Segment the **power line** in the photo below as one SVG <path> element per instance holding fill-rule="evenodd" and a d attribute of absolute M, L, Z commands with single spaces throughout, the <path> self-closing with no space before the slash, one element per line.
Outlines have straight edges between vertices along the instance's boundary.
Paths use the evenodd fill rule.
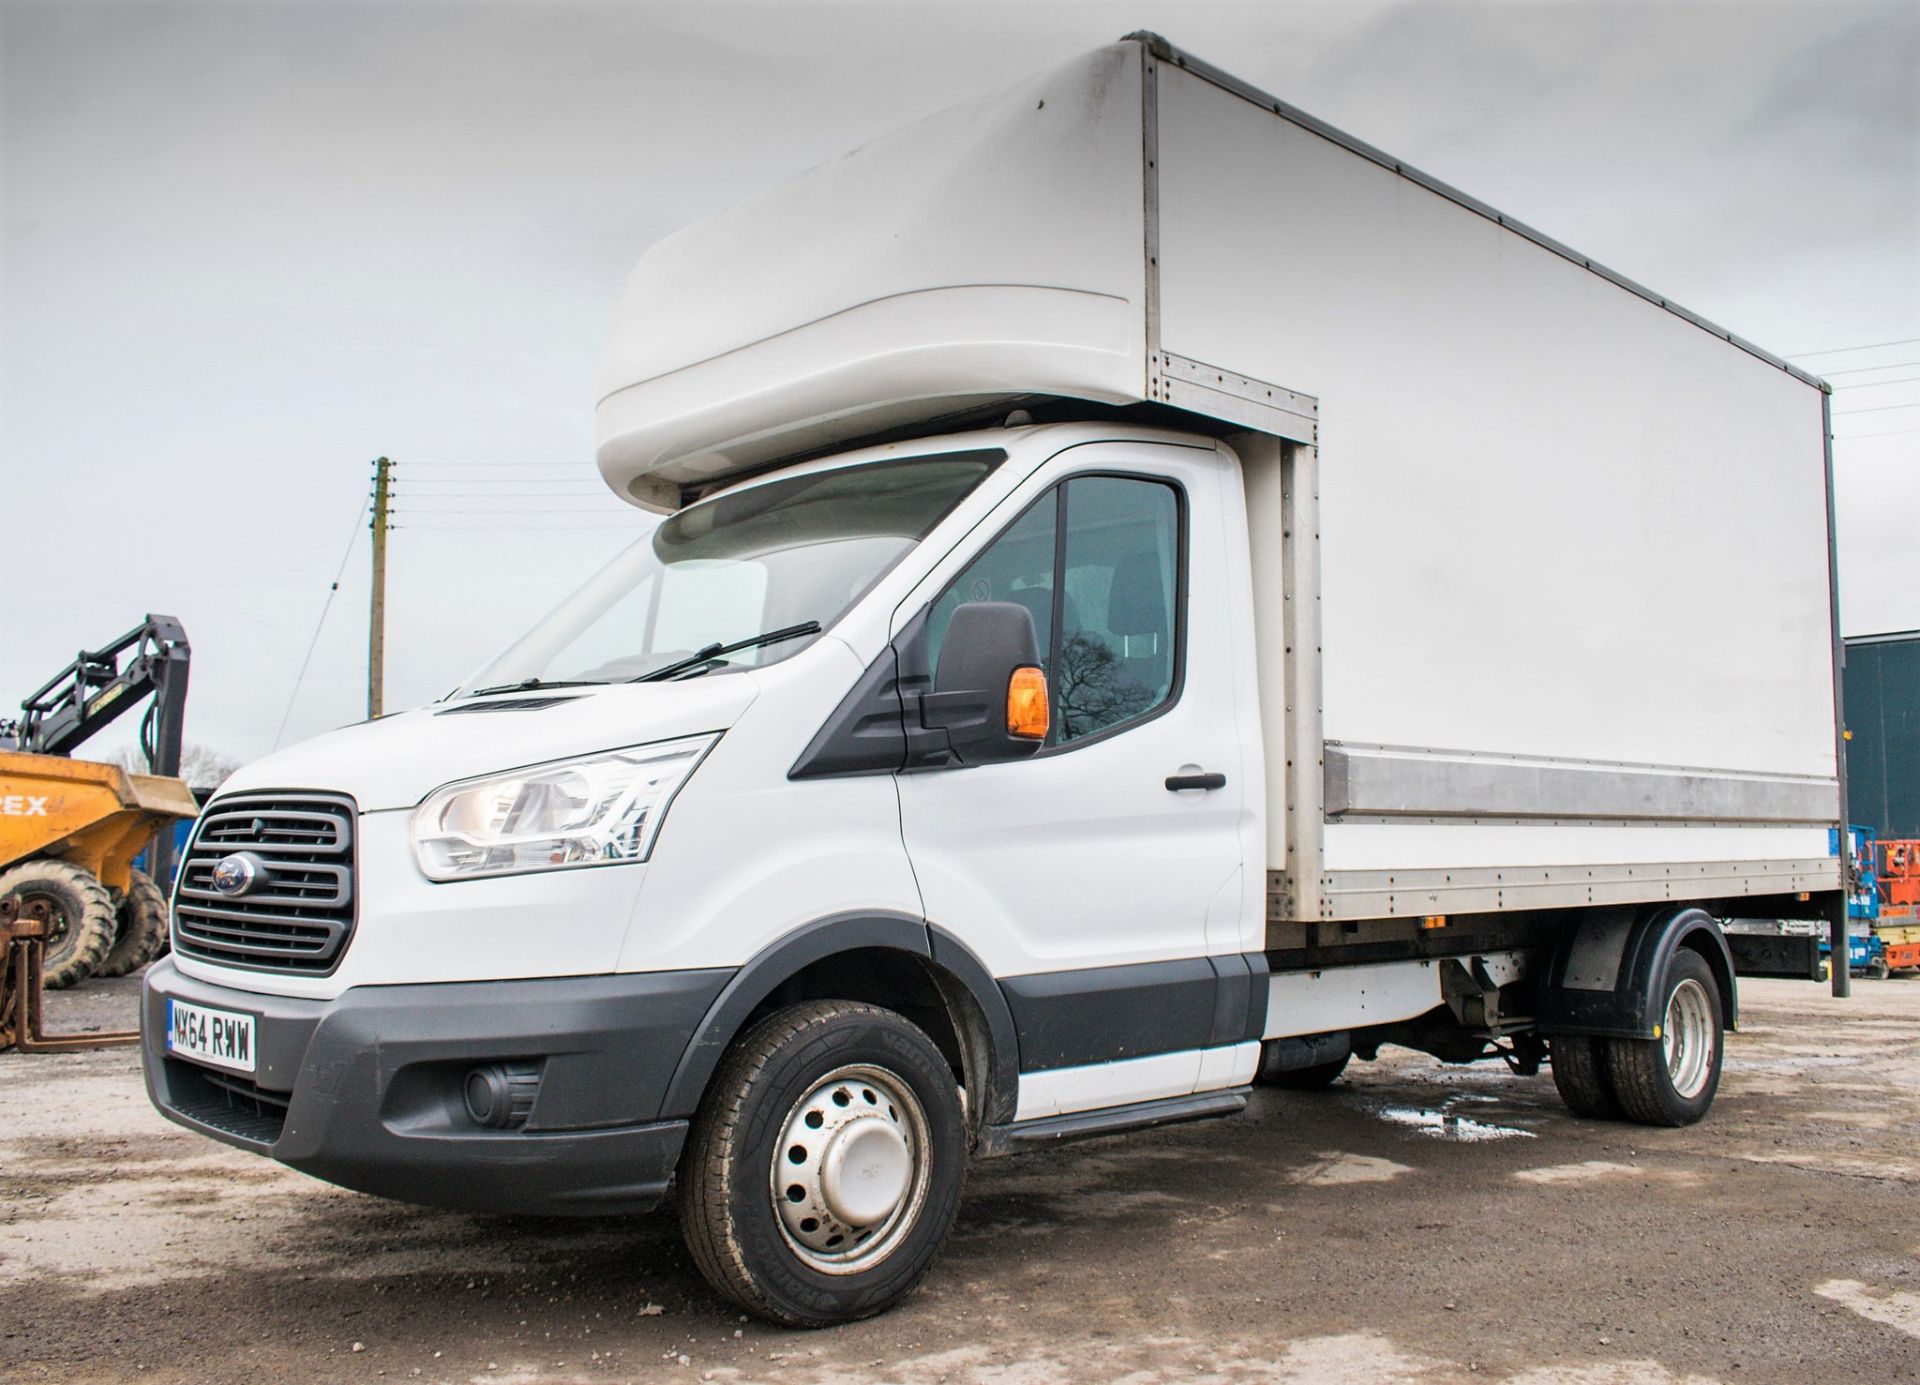
<path fill-rule="evenodd" d="M 1840 442 L 1916 434 L 1920 434 L 1920 428 L 1912 428 L 1842 436 L 1836 436 L 1833 441 Z"/>
<path fill-rule="evenodd" d="M 393 525 L 395 529 L 405 528 L 410 532 L 473 533 L 592 532 L 638 534 L 633 526 L 584 525 L 442 526 L 411 525 L 407 526 Z"/>
<path fill-rule="evenodd" d="M 502 471 L 516 469 L 563 469 L 577 471 L 582 469 L 579 463 L 521 463 L 517 462 L 487 463 L 442 462 L 438 463 L 407 463 L 405 468 L 408 472 L 418 469 L 462 469 L 480 471 Z"/>
<path fill-rule="evenodd" d="M 349 541 L 328 593 L 291 693 L 272 747 L 277 749 L 284 734 L 290 715 L 307 672 L 325 621 L 358 537 L 362 521 L 366 517 L 371 500 L 370 495 L 364 499 L 350 533 Z"/>
<path fill-rule="evenodd" d="M 533 522 L 582 525 L 605 524 L 615 527 L 627 527 L 636 517 L 617 514 L 585 511 L 539 510 L 502 510 L 439 511 L 414 511 L 406 520 L 407 527 L 420 528 L 437 525 L 458 528 L 475 523 L 492 522 L 515 524 Z"/>
<path fill-rule="evenodd" d="M 1920 376 L 1915 376 L 1869 382 L 1855 382 L 1835 387 L 1838 389 L 1851 389 L 1868 388 L 1909 383 L 1920 381 Z"/>
<path fill-rule="evenodd" d="M 622 524 L 632 517 L 610 512 L 563 510 L 476 509 L 472 510 L 411 510 L 405 517 L 410 526 L 416 527 L 423 523 L 444 523 L 450 520 L 457 525 L 471 521 L 489 520 L 512 523 L 534 520 L 573 523 L 589 523 L 598 522 Z"/>
<path fill-rule="evenodd" d="M 1884 406 L 1874 406 L 1863 408 L 1833 411 L 1835 417 L 1876 412 L 1880 412 L 1916 408 L 1920 408 L 1920 402 Z"/>
<path fill-rule="evenodd" d="M 621 512 L 602 505 L 594 505 L 585 509 L 521 509 L 517 505 L 511 509 L 423 509 L 417 505 L 395 505 L 387 512 L 393 515 L 614 515 Z M 630 505 L 622 505 L 622 509 L 635 509 Z"/>
<path fill-rule="evenodd" d="M 1894 341 L 1836 348 L 1804 353 L 1790 353 L 1784 358 L 1791 360 L 1836 354 L 1842 354 L 1858 351 L 1913 344 L 1920 344 L 1920 338 L 1913 338 Z"/>
<path fill-rule="evenodd" d="M 1906 368 L 1920 366 L 1920 361 L 1907 361 L 1829 371 L 1823 372 L 1829 376 L 1855 374 L 1887 369 Z"/>

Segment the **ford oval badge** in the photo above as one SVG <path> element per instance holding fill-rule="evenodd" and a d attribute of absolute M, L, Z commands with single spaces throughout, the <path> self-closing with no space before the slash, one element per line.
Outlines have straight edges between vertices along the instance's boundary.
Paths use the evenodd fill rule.
<path fill-rule="evenodd" d="M 260 861 L 249 853 L 235 853 L 222 858 L 213 868 L 211 883 L 215 891 L 224 896 L 237 897 L 244 895 L 256 884 L 263 874 Z"/>

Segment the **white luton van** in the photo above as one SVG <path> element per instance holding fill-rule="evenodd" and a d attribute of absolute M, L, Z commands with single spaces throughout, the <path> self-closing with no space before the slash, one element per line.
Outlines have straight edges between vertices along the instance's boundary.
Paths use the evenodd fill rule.
<path fill-rule="evenodd" d="M 173 952 L 145 980 L 145 1071 L 151 1098 L 172 1120 L 341 1185 L 402 1199 L 491 1211 L 609 1215 L 676 1199 L 693 1257 L 721 1294 L 772 1321 L 817 1326 L 881 1311 L 919 1283 L 954 1220 L 968 1160 L 1243 1109 L 1256 1083 L 1315 1089 L 1387 1044 L 1551 1074 L 1574 1112 L 1665 1126 L 1698 1120 L 1712 1102 L 1737 994 L 1723 918 L 1830 918 L 1841 907 L 1834 588 L 1825 388 L 1817 380 L 1386 155 L 1142 33 L 879 140 L 652 247 L 621 302 L 598 409 L 598 470 L 617 494 L 665 518 L 442 702 L 321 736 L 235 774 L 199 819 L 174 899 Z"/>

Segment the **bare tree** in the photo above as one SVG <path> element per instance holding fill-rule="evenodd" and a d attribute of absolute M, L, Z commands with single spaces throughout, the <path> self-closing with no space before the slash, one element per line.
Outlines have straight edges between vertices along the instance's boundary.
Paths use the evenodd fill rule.
<path fill-rule="evenodd" d="M 240 762 L 203 743 L 188 742 L 183 745 L 179 777 L 194 789 L 214 790 L 240 767 Z M 137 748 L 127 747 L 116 753 L 109 761 L 132 773 L 146 774 L 152 772 Z"/>
<path fill-rule="evenodd" d="M 1146 709 L 1149 703 L 1149 692 L 1129 677 L 1119 658 L 1104 641 L 1078 633 L 1068 637 L 1060 647 L 1059 704 L 1063 724 L 1061 738 L 1070 741 L 1126 719 Z"/>

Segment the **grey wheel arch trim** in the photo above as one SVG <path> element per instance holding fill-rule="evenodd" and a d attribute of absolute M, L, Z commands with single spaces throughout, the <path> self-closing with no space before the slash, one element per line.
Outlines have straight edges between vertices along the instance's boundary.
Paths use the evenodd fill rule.
<path fill-rule="evenodd" d="M 768 946 L 738 970 L 697 1027 L 669 1083 L 660 1118 L 689 1118 L 695 1111 L 723 1056 L 754 1012 L 779 986 L 806 968 L 841 953 L 878 949 L 918 958 L 950 1010 L 958 997 L 972 1004 L 972 1022 L 985 1028 L 985 1086 L 972 1125 L 1009 1121 L 1018 1102 L 1017 1038 L 1006 1000 L 981 962 L 953 936 L 915 916 L 891 913 L 834 915 L 794 930 Z M 967 1048 L 967 1026 L 957 1023 L 963 1048 Z"/>
<path fill-rule="evenodd" d="M 987 1088 L 977 1117 L 970 1122 L 977 1130 L 1013 1120 L 1018 1101 L 1019 1067 L 1019 1042 L 1012 1011 L 998 982 L 972 952 L 952 934 L 934 924 L 927 925 L 937 973 L 952 976 L 964 989 L 986 1030 L 989 1050 L 986 1056 L 988 1069 Z"/>
<path fill-rule="evenodd" d="M 1583 1034 L 1608 1037 L 1646 1039 L 1658 1037 L 1672 962 L 1681 948 L 1701 954 L 1714 978 L 1726 1030 L 1736 1028 L 1737 992 L 1732 952 L 1716 920 L 1697 905 L 1669 905 L 1647 910 L 1629 918 L 1610 912 L 1610 918 L 1593 918 L 1568 931 L 1554 954 L 1542 998 L 1540 1030 L 1546 1034 Z M 1595 947 L 1613 961 L 1611 988 L 1593 988 L 1589 979 L 1574 975 L 1576 950 L 1586 947 L 1585 963 L 1591 967 Z"/>

